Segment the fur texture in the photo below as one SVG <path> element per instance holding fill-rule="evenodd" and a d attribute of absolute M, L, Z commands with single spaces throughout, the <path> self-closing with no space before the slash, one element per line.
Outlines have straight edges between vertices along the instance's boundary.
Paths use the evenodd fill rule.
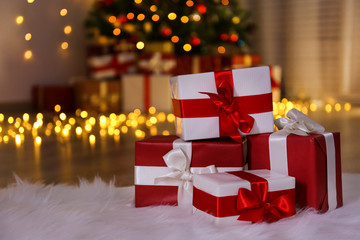
<path fill-rule="evenodd" d="M 216 226 L 200 216 L 193 216 L 189 213 L 177 207 L 164 206 L 141 208 L 134 208 L 134 187 L 116 188 L 113 183 L 107 184 L 97 178 L 91 183 L 81 180 L 78 186 L 32 184 L 17 178 L 16 183 L 0 190 L 0 240 L 23 240 L 27 239 L 36 240 L 64 240 L 79 239 L 94 240 L 135 239 L 240 239 L 244 240 L 281 239 L 301 240 L 306 239 L 324 239 L 328 240 L 337 239 L 360 239 L 360 174 L 343 174 L 344 207 L 331 212 L 319 215 L 309 210 L 300 211 L 295 217 L 270 224 L 253 224 L 226 226 Z"/>

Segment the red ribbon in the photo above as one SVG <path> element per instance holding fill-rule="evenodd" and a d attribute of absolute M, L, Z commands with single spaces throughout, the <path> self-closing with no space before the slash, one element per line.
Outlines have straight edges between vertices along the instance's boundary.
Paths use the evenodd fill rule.
<path fill-rule="evenodd" d="M 275 79 L 273 76 L 273 68 L 270 66 L 269 65 L 270 71 L 270 77 L 271 83 L 271 87 L 275 89 L 280 89 L 280 85 Z"/>
<path fill-rule="evenodd" d="M 281 195 L 273 199 L 268 199 L 268 183 L 266 179 L 260 177 L 247 172 L 241 171 L 236 172 L 229 172 L 229 174 L 232 174 L 248 181 L 251 183 L 251 191 L 245 188 L 240 188 L 238 192 L 237 205 L 237 210 L 239 211 L 240 215 L 238 219 L 239 220 L 251 221 L 253 223 L 265 221 L 268 222 L 273 222 L 283 218 L 292 216 L 296 213 L 294 197 L 288 192 Z"/>
<path fill-rule="evenodd" d="M 220 136 L 229 136 L 237 141 L 241 141 L 241 136 L 238 129 L 245 133 L 249 133 L 253 126 L 254 122 L 254 118 L 248 114 L 240 111 L 236 106 L 235 102 L 233 99 L 233 81 L 232 70 L 227 71 L 215 72 L 215 80 L 218 94 L 205 92 L 199 92 L 203 94 L 207 94 L 212 102 L 217 108 L 219 116 L 220 132 Z"/>
<path fill-rule="evenodd" d="M 116 53 L 115 55 L 112 56 L 111 60 L 108 64 L 101 66 L 96 67 L 92 67 L 89 69 L 93 72 L 105 71 L 106 70 L 113 69 L 115 72 L 115 76 L 119 76 L 121 73 L 126 72 L 127 72 L 133 63 L 131 62 L 123 63 L 119 63 L 117 57 Z"/>

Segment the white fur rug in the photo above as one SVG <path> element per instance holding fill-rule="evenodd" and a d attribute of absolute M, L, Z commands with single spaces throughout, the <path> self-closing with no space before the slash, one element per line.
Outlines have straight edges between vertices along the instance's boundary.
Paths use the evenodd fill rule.
<path fill-rule="evenodd" d="M 264 223 L 260 224 L 228 226 L 216 226 L 200 216 L 193 216 L 177 207 L 162 206 L 158 207 L 134 208 L 134 187 L 117 188 L 112 184 L 107 184 L 98 179 L 91 183 L 82 180 L 78 186 L 57 185 L 53 186 L 45 186 L 41 184 L 33 184 L 16 179 L 16 184 L 0 190 L 0 240 L 54 240 L 61 239 L 65 240 L 80 239 L 92 240 L 137 239 L 240 239 L 244 240 L 251 239 L 289 239 L 293 240 L 316 239 L 352 239 L 360 240 L 360 174 L 343 174 L 344 207 L 321 215 L 316 214 L 308 210 L 298 213 L 295 217 L 270 224 Z"/>

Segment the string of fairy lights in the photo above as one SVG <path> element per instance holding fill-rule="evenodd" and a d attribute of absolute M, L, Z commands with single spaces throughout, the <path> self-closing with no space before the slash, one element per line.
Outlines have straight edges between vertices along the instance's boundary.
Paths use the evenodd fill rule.
<path fill-rule="evenodd" d="M 28 60 L 32 59 L 33 55 L 33 51 L 30 49 L 26 49 L 24 53 L 24 59 L 27 60 Z M 15 19 L 16 24 L 19 26 L 23 24 L 25 20 L 25 17 L 22 15 L 17 15 Z M 65 25 L 63 29 L 63 32 L 65 35 L 66 36 L 70 35 L 72 31 L 72 27 L 69 25 Z M 26 42 L 30 42 L 32 40 L 33 36 L 31 32 L 26 32 L 24 36 L 24 38 Z M 62 17 L 66 17 L 68 14 L 68 10 L 69 9 L 63 8 L 59 10 L 59 15 Z M 60 43 L 60 47 L 63 51 L 64 50 L 68 49 L 69 45 L 68 41 L 63 41 Z M 28 5 L 29 4 L 32 4 L 36 1 L 34 0 L 27 0 Z"/>
<path fill-rule="evenodd" d="M 138 108 L 127 114 L 123 113 L 119 114 L 111 113 L 107 115 L 103 114 L 91 114 L 78 108 L 74 114 L 67 114 L 61 111 L 61 105 L 56 105 L 54 109 L 54 113 L 47 113 L 51 116 L 44 117 L 45 113 L 38 113 L 31 117 L 29 113 L 23 113 L 20 117 L 10 116 L 6 116 L 0 112 L 0 144 L 11 144 L 15 143 L 16 147 L 21 147 L 27 141 L 33 142 L 35 147 L 40 147 L 43 141 L 55 136 L 57 140 L 62 142 L 77 139 L 88 142 L 91 146 L 95 146 L 97 139 L 109 137 L 118 143 L 122 137 L 128 136 L 139 140 L 149 136 L 160 135 L 169 135 L 173 133 L 175 117 L 172 113 L 158 112 L 155 107 L 150 107 L 146 113 L 141 112 Z M 274 118 L 284 117 L 290 109 L 295 108 L 301 111 L 305 114 L 318 111 L 324 111 L 329 114 L 333 112 L 349 112 L 352 108 L 351 103 L 327 103 L 322 105 L 316 102 L 290 101 L 285 98 L 278 102 L 273 102 L 273 108 Z"/>

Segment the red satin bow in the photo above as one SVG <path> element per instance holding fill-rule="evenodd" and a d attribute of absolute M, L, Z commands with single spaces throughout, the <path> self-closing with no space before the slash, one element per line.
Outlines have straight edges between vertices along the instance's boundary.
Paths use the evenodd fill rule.
<path fill-rule="evenodd" d="M 237 205 L 237 209 L 241 212 L 238 220 L 249 221 L 253 223 L 265 221 L 268 222 L 272 222 L 277 221 L 282 218 L 289 217 L 295 214 L 296 212 L 294 200 L 289 193 L 285 193 L 274 199 L 269 202 L 267 198 L 268 188 L 268 182 L 264 179 L 262 177 L 260 182 L 251 182 L 251 191 L 245 188 L 240 188 L 238 194 Z"/>
<path fill-rule="evenodd" d="M 249 115 L 245 113 L 241 113 L 234 103 L 233 98 L 233 84 L 232 71 L 223 71 L 221 72 L 215 72 L 215 78 L 217 90 L 218 94 L 205 92 L 199 92 L 203 94 L 207 94 L 212 102 L 217 106 L 219 115 L 220 127 L 220 131 L 224 131 L 224 135 L 229 136 L 238 141 L 241 141 L 241 136 L 238 129 L 245 133 L 249 133 L 253 126 L 254 122 L 254 118 Z"/>

